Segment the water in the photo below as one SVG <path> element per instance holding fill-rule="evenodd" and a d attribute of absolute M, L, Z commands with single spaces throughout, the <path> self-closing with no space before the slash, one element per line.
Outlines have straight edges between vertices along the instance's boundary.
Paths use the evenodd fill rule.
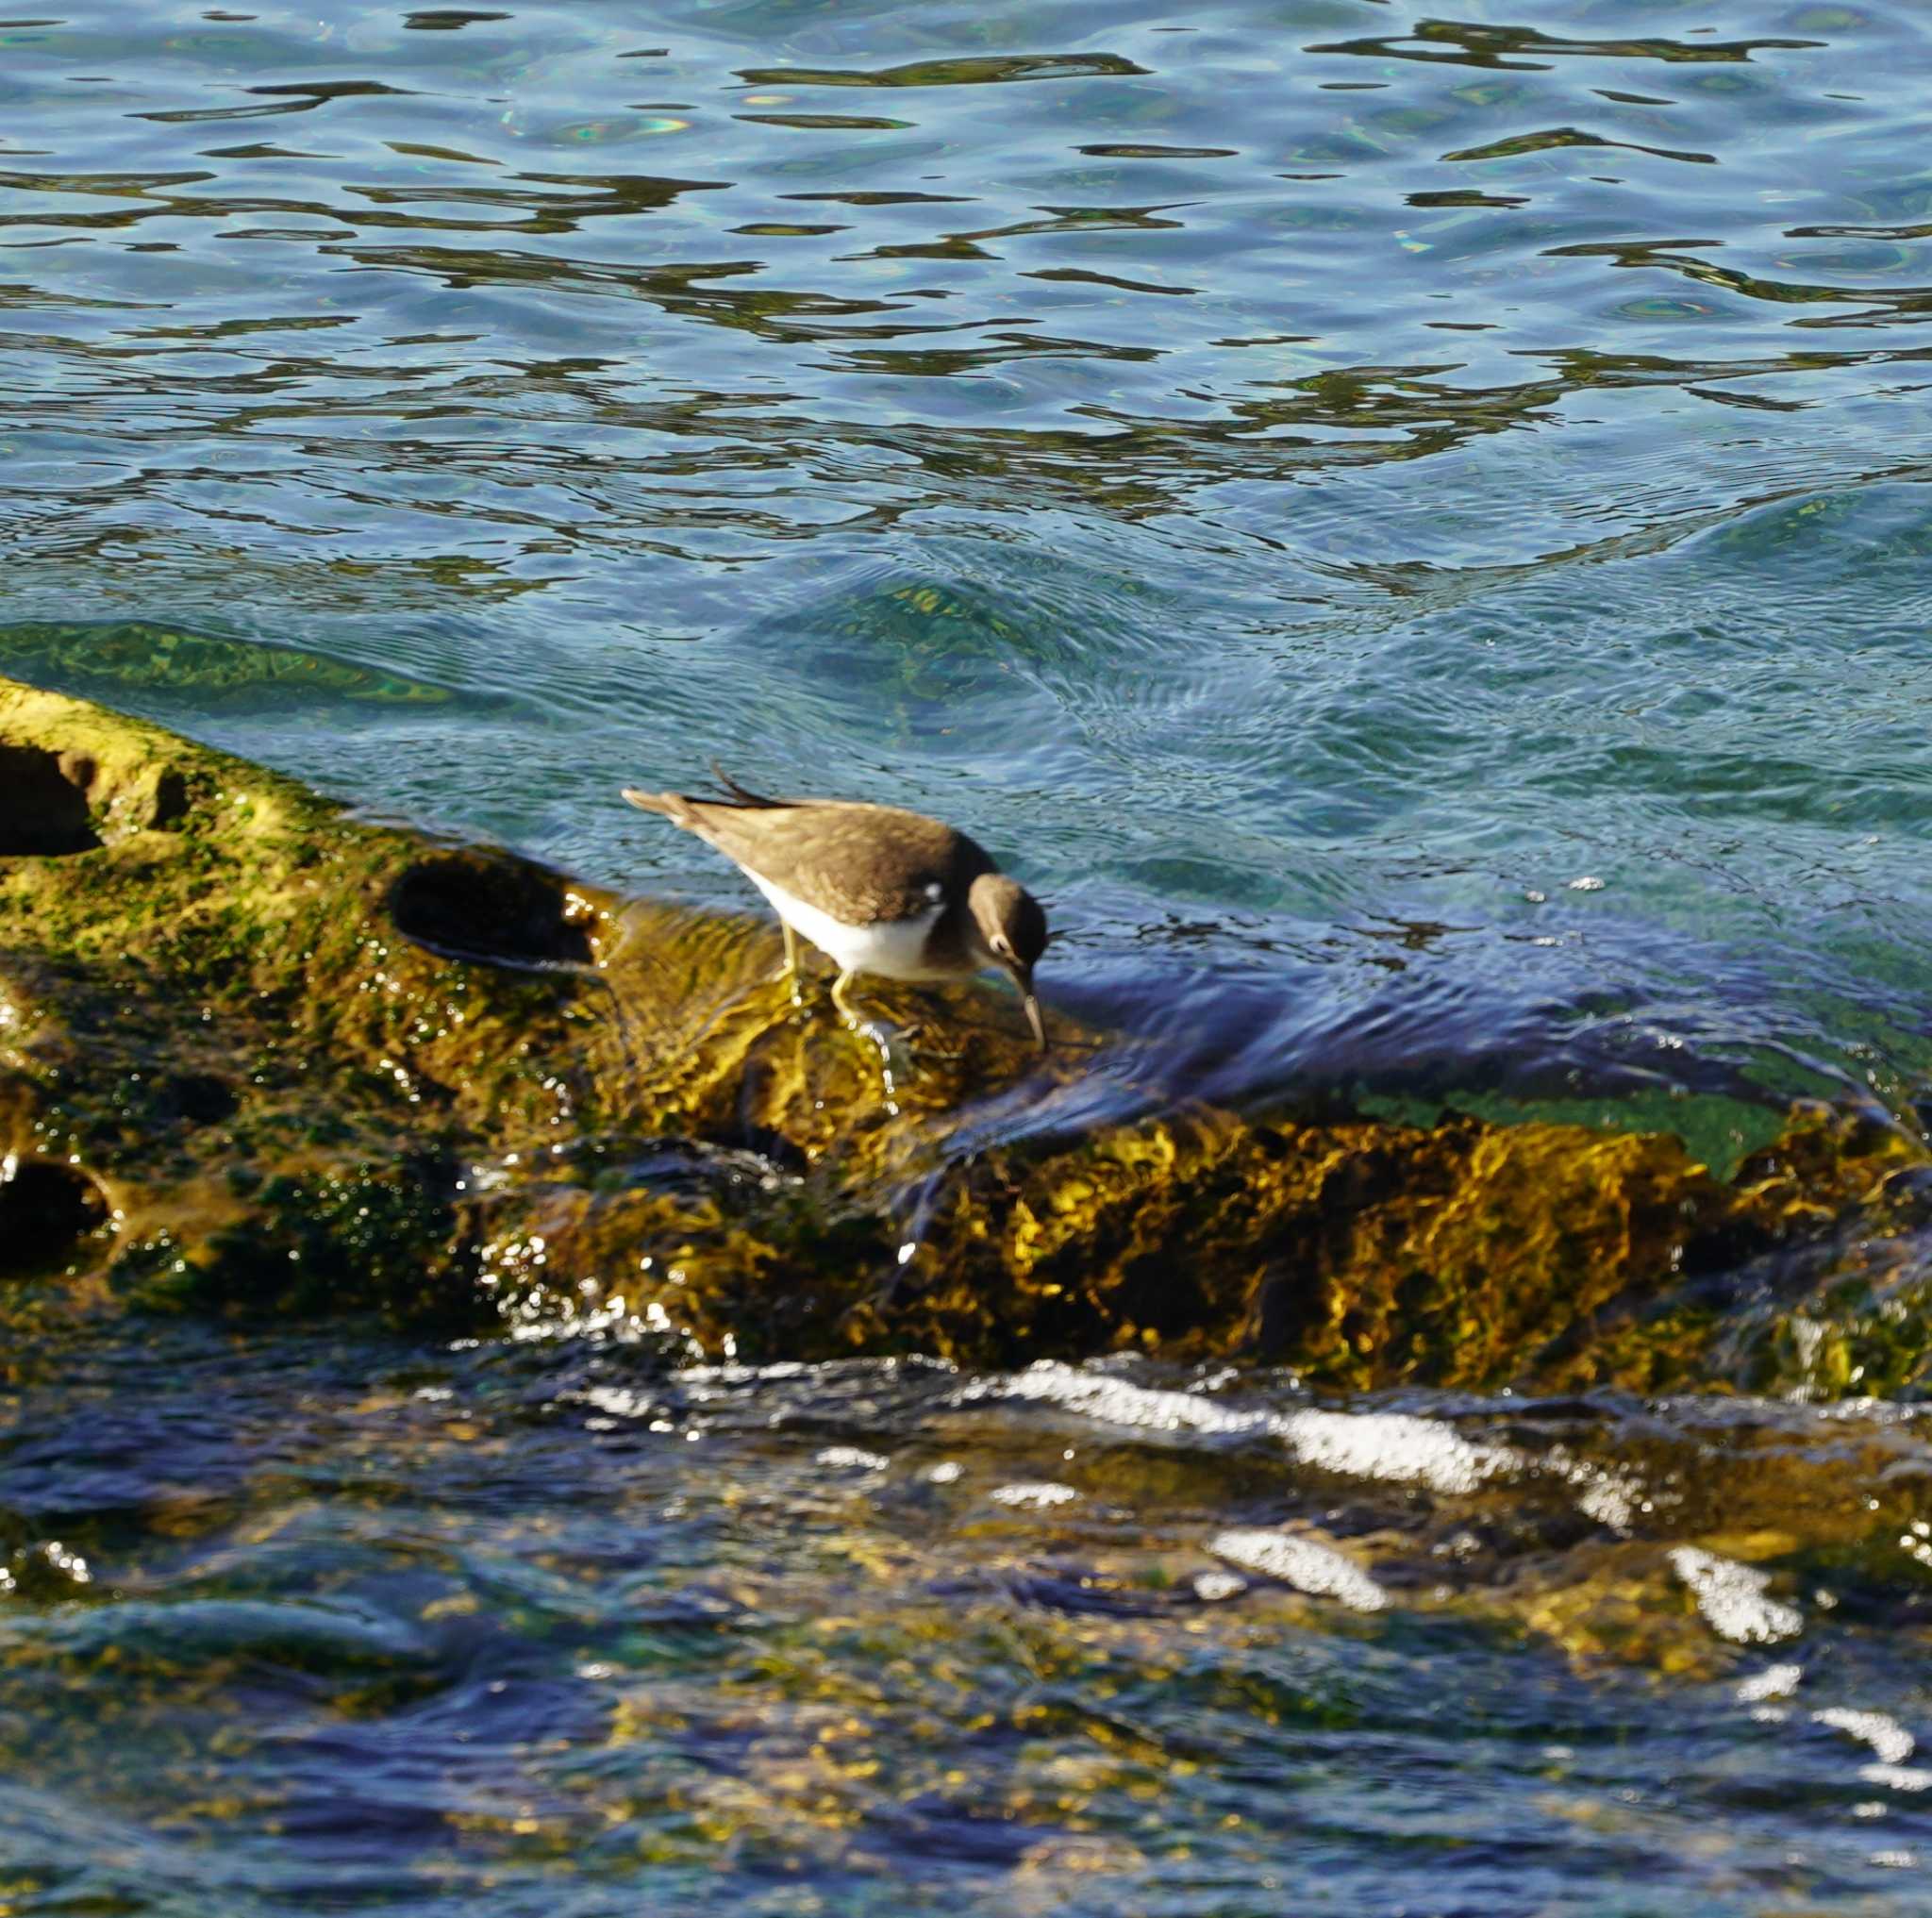
<path fill-rule="evenodd" d="M 1932 1101 L 1929 356 L 1932 182 L 1921 135 L 1931 58 L 1911 8 L 1565 0 L 1426 10 L 1352 0 L 1158 9 L 745 5 L 39 10 L 0 27 L 0 670 L 107 700 L 292 771 L 377 814 L 503 840 L 600 878 L 715 904 L 748 902 L 728 870 L 616 801 L 618 783 L 688 784 L 712 756 L 758 786 L 866 793 L 958 818 L 1053 902 L 1048 1002 L 1165 1041 L 1186 1089 L 1250 1100 L 1335 1082 L 1393 1103 L 1675 1125 L 1719 1162 L 1765 1135 L 1793 1093 L 1867 1105 L 1922 1131 Z M 1451 1540 L 1405 1493 L 1307 1478 L 1273 1427 L 1131 1442 L 995 1394 L 948 1411 L 963 1382 L 861 1373 L 706 1387 L 604 1376 L 616 1359 L 393 1353 L 370 1334 L 282 1344 L 137 1332 L 14 1356 L 0 1532 L 19 1573 L 5 1612 L 0 1903 L 39 1910 L 900 1910 L 911 1871 L 940 1909 L 1863 1911 L 1915 1910 L 1924 1800 L 1818 1709 L 1923 1717 L 1915 1425 L 1768 1408 L 1748 1444 L 1712 1405 L 1591 1411 L 1591 1453 L 1656 1493 L 1734 1457 L 1852 1460 L 1832 1502 L 1745 1525 L 1806 1622 L 1781 1649 L 1622 1635 L 1586 1656 L 1542 1613 L 1447 1624 L 1418 1576 L 1381 1612 L 1258 1595 L 1168 1607 L 1222 1530 L 1303 1518 L 1380 1565 Z M 1506 1587 L 1546 1549 L 1591 1593 L 1563 1472 L 1488 1484 L 1475 1561 Z M 1667 1502 L 1588 1536 L 1666 1611 L 1665 1550 L 1737 1528 Z M 995 1484 L 1069 1480 L 1083 1500 L 1037 1511 L 988 1503 Z M 1800 1665 L 1796 1700 L 1736 1698 L 1757 1662 Z M 671 1430 L 580 1396 L 664 1390 Z M 1507 1405 L 1424 1408 L 1502 1427 Z"/>
<path fill-rule="evenodd" d="M 4 1398 L 8 1516 L 41 1535 L 1 1619 L 0 1851 L 16 1911 L 959 1912 L 1900 1913 L 1924 1910 L 1932 1772 L 1915 1760 L 1926 1693 L 1924 1542 L 1900 1512 L 1925 1509 L 1926 1441 L 1886 1408 L 1425 1402 L 1354 1414 L 1310 1406 L 1285 1381 L 1050 1368 L 983 1381 L 916 1364 L 661 1376 L 624 1350 L 516 1345 L 429 1352 L 362 1334 L 238 1338 L 188 1329 L 128 1347 L 40 1355 Z M 1666 1542 L 1774 1525 L 1807 1533 L 1771 1592 L 1700 1618 Z M 1239 1577 L 1243 1531 L 1290 1525 L 1356 1569 L 1325 1597 Z"/>

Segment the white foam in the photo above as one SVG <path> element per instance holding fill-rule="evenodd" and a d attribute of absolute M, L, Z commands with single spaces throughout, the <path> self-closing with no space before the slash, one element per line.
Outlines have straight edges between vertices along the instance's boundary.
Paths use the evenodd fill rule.
<path fill-rule="evenodd" d="M 1474 1444 L 1443 1422 L 1405 1414 L 1336 1412 L 1307 1409 L 1286 1413 L 1238 1410 L 1202 1394 L 1141 1386 L 1123 1379 L 1045 1359 L 1008 1378 L 970 1382 L 960 1399 L 1022 1398 L 1059 1405 L 1080 1415 L 1124 1428 L 1225 1436 L 1256 1433 L 1278 1437 L 1300 1462 L 1341 1476 L 1418 1484 L 1447 1494 L 1466 1494 L 1498 1475 L 1522 1469 L 1525 1461 L 1512 1447 Z"/>
<path fill-rule="evenodd" d="M 1311 1595 L 1332 1597 L 1360 1611 L 1374 1611 L 1388 1607 L 1389 1594 L 1377 1582 L 1335 1548 L 1306 1537 L 1262 1528 L 1242 1528 L 1222 1532 L 1208 1546 L 1211 1552 L 1258 1575 L 1273 1578 Z"/>
<path fill-rule="evenodd" d="M 1932 1769 L 1905 1767 L 1883 1763 L 1872 1763 L 1860 1767 L 1857 1776 L 1862 1781 L 1911 1793 L 1921 1793 L 1932 1788 Z"/>
<path fill-rule="evenodd" d="M 1838 1729 L 1869 1745 L 1883 1764 L 1900 1766 L 1915 1753 L 1916 1738 L 1889 1714 L 1840 1708 L 1830 1708 L 1812 1711 L 1812 1722 Z"/>
<path fill-rule="evenodd" d="M 815 1462 L 831 1469 L 845 1470 L 856 1469 L 870 1473 L 885 1472 L 891 1463 L 889 1458 L 848 1445 L 824 1447 L 816 1456 Z"/>
<path fill-rule="evenodd" d="M 672 1375 L 681 1385 L 721 1384 L 730 1386 L 793 1379 L 809 1375 L 815 1368 L 805 1361 L 783 1360 L 758 1365 L 734 1362 L 719 1363 L 696 1363 L 679 1368 Z"/>
<path fill-rule="evenodd" d="M 1024 1509 L 1046 1509 L 1074 1502 L 1081 1496 L 1074 1488 L 1056 1482 L 1019 1482 L 997 1487 L 990 1495 L 992 1501 L 1010 1508 Z"/>
<path fill-rule="evenodd" d="M 581 1403 L 618 1419 L 641 1419 L 660 1402 L 657 1394 L 648 1392 L 618 1387 L 592 1385 L 564 1395 L 566 1402 Z"/>
<path fill-rule="evenodd" d="M 1592 1520 L 1615 1531 L 1629 1533 L 1639 1514 L 1652 1509 L 1640 1480 L 1619 1469 L 1576 1457 L 1566 1444 L 1553 1444 L 1536 1462 L 1542 1473 L 1562 1477 L 1574 1489 L 1576 1508 Z"/>
<path fill-rule="evenodd" d="M 1804 1668 L 1795 1662 L 1784 1662 L 1772 1665 L 1740 1680 L 1735 1689 L 1735 1696 L 1741 1704 L 1791 1696 L 1804 1677 Z"/>
<path fill-rule="evenodd" d="M 1234 1573 L 1218 1569 L 1196 1574 L 1192 1581 L 1192 1588 L 1197 1597 L 1207 1603 L 1222 1602 L 1239 1595 L 1248 1590 L 1248 1581 Z"/>
<path fill-rule="evenodd" d="M 1123 1427 L 1165 1431 L 1195 1431 L 1217 1435 L 1270 1430 L 1276 1422 L 1274 1413 L 1235 1411 L 1212 1399 L 1188 1393 L 1144 1387 L 1101 1374 L 1081 1371 L 1058 1360 L 1042 1360 L 1008 1378 L 970 1382 L 962 1391 L 961 1399 L 1017 1398 L 1058 1404 L 1081 1415 Z"/>
<path fill-rule="evenodd" d="M 1281 1437 L 1300 1462 L 1338 1475 L 1419 1485 L 1448 1495 L 1466 1495 L 1497 1476 L 1519 1469 L 1524 1460 L 1510 1447 L 1472 1443 L 1445 1423 L 1405 1414 L 1356 1414 L 1306 1410 L 1290 1413 L 1277 1422 Z"/>
<path fill-rule="evenodd" d="M 1736 1643 L 1770 1643 L 1800 1634 L 1804 1626 L 1803 1614 L 1795 1608 L 1764 1595 L 1771 1581 L 1768 1574 L 1692 1546 L 1673 1547 L 1668 1556 L 1673 1570 L 1690 1589 L 1701 1612 L 1717 1635 Z"/>

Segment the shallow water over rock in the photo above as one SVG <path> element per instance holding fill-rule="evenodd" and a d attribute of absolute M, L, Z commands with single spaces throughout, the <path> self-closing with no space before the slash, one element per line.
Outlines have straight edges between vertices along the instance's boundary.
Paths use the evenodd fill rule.
<path fill-rule="evenodd" d="M 23 1910 L 267 1910 L 320 1897 L 376 1909 L 716 1911 L 1067 1910 L 1575 1911 L 1915 1910 L 1927 1846 L 1925 1564 L 1932 1559 L 1932 1458 L 1916 1416 L 1876 1404 L 1404 1398 L 1313 1402 L 1280 1375 L 1194 1375 L 1135 1364 L 983 1376 L 910 1363 L 665 1371 L 594 1340 L 421 1347 L 366 1332 L 240 1337 L 175 1327 L 113 1347 L 36 1353 L 1 1394 L 0 1648 L 9 1677 L 0 1829 Z"/>

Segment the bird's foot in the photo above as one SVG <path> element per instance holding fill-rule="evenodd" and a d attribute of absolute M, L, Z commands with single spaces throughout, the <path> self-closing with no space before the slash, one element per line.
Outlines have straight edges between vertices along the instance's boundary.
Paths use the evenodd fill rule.
<path fill-rule="evenodd" d="M 790 1000 L 794 1009 L 804 1009 L 808 1002 L 804 988 L 804 976 L 801 971 L 788 962 L 769 976 L 766 981 L 768 985 L 783 986 L 788 989 Z"/>
<path fill-rule="evenodd" d="M 964 1047 L 941 1043 L 936 1026 L 921 1019 L 894 1029 L 894 1037 L 909 1062 L 930 1066 L 957 1064 L 967 1057 Z"/>

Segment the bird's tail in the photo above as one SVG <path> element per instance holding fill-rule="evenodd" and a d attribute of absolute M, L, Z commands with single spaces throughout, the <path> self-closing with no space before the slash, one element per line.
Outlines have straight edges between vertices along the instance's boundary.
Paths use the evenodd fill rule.
<path fill-rule="evenodd" d="M 749 792 L 713 761 L 712 772 L 729 797 L 723 799 L 677 793 L 651 793 L 633 789 L 622 789 L 622 796 L 638 809 L 664 816 L 687 829 L 693 827 L 695 808 L 714 807 L 731 809 L 775 809 L 791 803 L 770 798 Z"/>
<path fill-rule="evenodd" d="M 712 775 L 738 806 L 754 809 L 775 809 L 785 808 L 794 802 L 771 798 L 752 792 L 725 773 L 721 765 L 715 759 L 711 765 Z"/>
<path fill-rule="evenodd" d="M 653 793 L 627 788 L 622 790 L 622 797 L 631 805 L 648 812 L 657 813 L 688 829 L 695 824 L 691 800 L 686 795 L 672 792 Z"/>

